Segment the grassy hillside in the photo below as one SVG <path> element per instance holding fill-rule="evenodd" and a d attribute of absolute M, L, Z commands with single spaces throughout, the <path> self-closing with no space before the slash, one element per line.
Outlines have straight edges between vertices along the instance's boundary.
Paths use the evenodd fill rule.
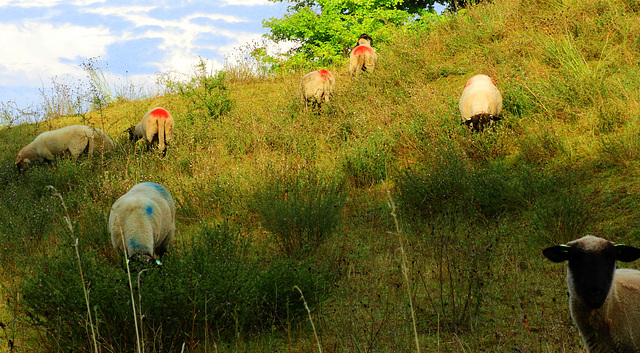
<path fill-rule="evenodd" d="M 101 351 L 133 351 L 136 343 L 129 281 L 110 242 L 106 221 L 113 201 L 138 182 L 153 181 L 164 185 L 176 200 L 178 233 L 161 269 L 147 268 L 139 286 L 136 272 L 132 273 L 137 315 L 145 314 L 140 335 L 147 351 L 227 351 L 317 351 L 316 332 L 324 352 L 415 352 L 414 315 L 419 347 L 426 352 L 579 352 L 581 344 L 568 312 L 564 267 L 543 259 L 542 248 L 590 234 L 631 245 L 640 245 L 640 125 L 639 118 L 640 3 L 634 0 L 584 1 L 561 0 L 545 1 L 495 0 L 433 23 L 399 29 L 393 43 L 375 43 L 381 60 L 375 71 L 353 81 L 346 65 L 331 68 L 338 86 L 333 101 L 317 112 L 302 108 L 297 91 L 302 71 L 268 79 L 241 79 L 228 71 L 221 90 L 200 88 L 141 101 L 124 101 L 87 114 L 0 129 L 0 324 L 0 345 L 20 351 L 90 351 L 95 340 Z M 14 165 L 16 153 L 40 132 L 74 123 L 84 123 L 104 129 L 119 144 L 115 151 L 73 161 L 62 159 L 51 165 L 36 165 L 19 175 Z M 479 72 L 495 78 L 504 98 L 503 121 L 483 133 L 473 134 L 461 125 L 457 104 L 466 80 Z M 161 105 L 176 118 L 176 138 L 165 159 L 127 141 L 124 130 L 137 122 L 149 108 Z M 233 102 L 230 112 L 211 117 L 204 102 Z M 87 285 L 92 318 L 88 318 L 79 265 Z M 305 296 L 316 331 L 312 327 L 296 285 Z"/>

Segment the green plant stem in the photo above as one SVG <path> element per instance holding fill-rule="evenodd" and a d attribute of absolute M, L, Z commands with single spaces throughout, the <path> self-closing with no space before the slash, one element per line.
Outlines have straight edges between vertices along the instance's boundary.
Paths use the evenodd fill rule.
<path fill-rule="evenodd" d="M 125 261 L 127 271 L 128 281 L 130 292 L 132 304 L 133 315 L 135 327 L 136 336 L 137 344 L 137 352 L 142 353 L 142 350 L 137 317 L 135 305 L 135 300 L 132 283 L 131 274 L 126 246 L 124 246 L 125 242 L 124 237 L 124 232 L 121 228 L 121 238 L 124 250 L 123 250 Z M 117 218 L 117 213 L 116 216 Z"/>
<path fill-rule="evenodd" d="M 142 306 L 141 308 L 142 302 L 141 279 L 141 274 L 148 270 L 146 269 L 142 269 L 138 274 L 137 279 L 138 277 L 138 288 L 139 300 L 138 304 L 139 308 L 140 320 L 141 327 L 140 328 L 141 334 L 143 334 L 142 319 Z M 145 351 L 144 346 L 144 340 L 141 340 L 141 349 L 143 353 Z"/>
<path fill-rule="evenodd" d="M 78 260 L 79 273 L 80 273 L 87 310 L 87 314 L 89 319 L 89 323 L 91 328 L 92 334 L 93 343 L 95 352 L 98 353 L 98 349 L 96 335 L 91 313 L 88 292 L 84 278 L 78 246 L 79 240 L 78 238 L 75 238 L 74 249 L 75 247 L 76 256 Z M 68 210 L 61 195 L 53 185 L 49 185 L 44 189 L 49 189 L 59 198 L 64 210 L 65 214 L 64 219 L 67 226 L 73 238 L 74 234 L 73 227 L 68 214 Z"/>
<path fill-rule="evenodd" d="M 416 324 L 415 312 L 413 306 L 411 291 L 408 274 L 406 253 L 403 245 L 404 241 L 397 217 L 396 211 L 396 207 L 391 196 L 390 190 L 387 188 L 386 190 L 391 210 L 391 215 L 393 218 L 399 242 L 399 247 L 401 255 L 401 269 L 407 290 L 409 301 L 411 311 L 412 323 L 414 334 L 416 349 L 417 352 L 420 353 L 420 347 L 418 338 L 418 334 Z"/>
<path fill-rule="evenodd" d="M 311 313 L 303 294 L 300 288 L 297 285 L 292 288 L 296 289 L 300 292 L 301 296 L 301 300 L 303 301 L 305 308 L 307 311 L 310 322 L 311 323 L 315 338 L 318 346 L 319 352 L 320 353 L 322 353 L 322 347 L 320 343 L 314 323 L 311 316 Z"/>

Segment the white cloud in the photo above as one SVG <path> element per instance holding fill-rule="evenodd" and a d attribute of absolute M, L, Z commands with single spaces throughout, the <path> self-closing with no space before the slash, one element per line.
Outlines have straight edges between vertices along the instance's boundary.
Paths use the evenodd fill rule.
<path fill-rule="evenodd" d="M 193 13 L 181 19 L 165 20 L 167 19 L 157 19 L 149 16 L 149 12 L 157 7 L 150 6 L 124 6 L 122 7 L 103 7 L 82 9 L 82 11 L 88 13 L 92 13 L 104 16 L 115 16 L 120 17 L 128 21 L 132 22 L 135 27 L 140 27 L 150 25 L 163 27 L 173 25 L 181 25 L 185 22 L 197 18 L 207 18 L 213 20 L 222 20 L 229 23 L 246 22 L 247 20 L 237 16 L 217 14 Z"/>
<path fill-rule="evenodd" d="M 89 57 L 103 55 L 107 45 L 114 42 L 116 38 L 109 34 L 109 29 L 104 27 L 86 27 L 69 24 L 56 25 L 31 21 L 25 21 L 21 24 L 7 23 L 0 23 L 0 47 L 8 50 L 0 50 L 0 68 L 3 78 L 20 78 L 30 80 L 40 80 L 40 73 L 46 72 L 48 77 L 63 74 L 73 74 L 82 70 L 73 61 L 80 57 Z"/>
<path fill-rule="evenodd" d="M 269 17 L 270 12 L 279 11 L 273 6 L 258 8 L 250 6 L 274 4 L 266 0 L 219 0 L 207 9 L 226 6 L 222 14 L 203 9 L 203 1 L 164 2 L 160 0 L 146 1 L 134 1 L 132 5 L 118 6 L 115 1 L 107 0 L 0 0 L 0 11 L 5 7 L 23 7 L 15 12 L 19 16 L 0 24 L 0 83 L 0 103 L 14 97 L 5 97 L 2 90 L 10 86 L 21 87 L 39 87 L 48 83 L 52 77 L 65 76 L 84 79 L 85 73 L 78 63 L 88 58 L 98 57 L 112 63 L 116 62 L 119 68 L 145 67 L 147 73 L 149 64 L 158 72 L 178 72 L 190 75 L 200 56 L 214 56 L 206 60 L 209 69 L 217 70 L 223 67 L 222 59 L 236 52 L 248 43 L 259 42 L 263 39 L 259 29 L 260 17 Z M 150 58 L 138 56 L 136 62 L 128 62 L 127 52 L 137 53 L 136 43 L 158 43 L 155 48 L 145 46 L 144 50 L 155 51 Z M 155 77 L 128 70 L 129 77 L 152 82 Z M 168 18 L 156 18 L 156 14 L 172 16 Z M 91 18 L 93 22 L 87 23 L 87 18 Z"/>
<path fill-rule="evenodd" d="M 11 6 L 23 7 L 27 8 L 32 7 L 50 7 L 59 4 L 62 0 L 0 0 L 0 7 Z"/>
<path fill-rule="evenodd" d="M 250 6 L 263 5 L 267 5 L 274 4 L 274 3 L 267 0 L 222 0 L 223 5 L 237 5 Z"/>
<path fill-rule="evenodd" d="M 238 45 L 258 38 L 262 35 L 221 29 L 212 24 L 204 24 L 196 23 L 192 20 L 205 18 L 213 21 L 220 20 L 229 23 L 248 22 L 243 17 L 210 13 L 192 13 L 181 18 L 171 19 L 163 19 L 153 18 L 149 14 L 152 7 L 131 6 L 129 7 L 103 7 L 82 10 L 88 13 L 94 13 L 106 16 L 115 16 L 120 17 L 132 23 L 131 27 L 125 29 L 121 36 L 121 40 L 126 40 L 158 38 L 162 41 L 159 47 L 165 54 L 154 62 L 149 63 L 157 67 L 158 71 L 167 71 L 176 70 L 183 73 L 190 72 L 197 57 L 199 50 L 211 50 L 219 52 L 223 55 Z M 231 39 L 232 44 L 221 46 L 198 44 L 199 39 L 204 35 L 210 37 L 221 36 Z M 222 67 L 222 63 L 211 59 L 210 66 L 217 70 Z M 134 34 L 133 29 L 147 27 L 151 27 L 144 32 Z"/>
<path fill-rule="evenodd" d="M 104 3 L 107 1 L 105 0 L 76 0 L 72 2 L 73 5 L 78 6 L 86 6 L 98 3 Z"/>

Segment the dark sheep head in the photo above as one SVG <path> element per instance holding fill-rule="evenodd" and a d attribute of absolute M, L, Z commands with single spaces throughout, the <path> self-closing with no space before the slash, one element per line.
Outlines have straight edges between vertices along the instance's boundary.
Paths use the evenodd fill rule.
<path fill-rule="evenodd" d="M 373 39 L 368 35 L 364 33 L 360 35 L 358 39 L 358 45 L 360 41 L 360 39 L 364 39 L 369 41 L 369 45 L 372 46 L 373 46 Z"/>
<path fill-rule="evenodd" d="M 483 130 L 485 125 L 493 121 L 498 121 L 502 119 L 500 117 L 485 113 L 480 113 L 482 114 L 477 114 L 468 119 L 464 123 L 467 127 L 471 126 L 476 133 Z"/>
<path fill-rule="evenodd" d="M 129 141 L 137 141 L 138 138 L 136 134 L 135 133 L 135 126 L 133 126 L 128 129 L 124 131 L 129 133 Z"/>
<path fill-rule="evenodd" d="M 599 309 L 604 303 L 610 290 L 614 277 L 616 261 L 630 262 L 640 258 L 640 249 L 615 243 L 604 239 L 591 236 L 587 236 L 580 239 L 572 241 L 564 245 L 559 245 L 543 249 L 544 256 L 556 263 L 568 261 L 568 273 L 569 281 L 576 293 L 590 309 Z"/>

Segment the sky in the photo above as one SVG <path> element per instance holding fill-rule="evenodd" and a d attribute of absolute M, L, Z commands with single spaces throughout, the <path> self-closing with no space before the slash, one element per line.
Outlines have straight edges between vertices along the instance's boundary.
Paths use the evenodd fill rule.
<path fill-rule="evenodd" d="M 88 82 L 87 75 L 82 67 L 91 57 L 114 85 L 130 82 L 141 88 L 146 87 L 152 92 L 159 73 L 173 72 L 189 75 L 201 56 L 213 71 L 222 68 L 226 57 L 232 56 L 241 47 L 253 42 L 260 42 L 267 29 L 262 27 L 262 20 L 273 17 L 280 18 L 286 13 L 287 4 L 270 2 L 265 0 L 29 0 L 0 0 L 0 103 L 12 102 L 23 108 L 37 105 L 41 99 L 41 90 L 49 91 L 53 85 L 51 81 L 72 83 L 81 80 Z M 272 50 L 285 50 L 289 48 L 279 47 Z"/>

